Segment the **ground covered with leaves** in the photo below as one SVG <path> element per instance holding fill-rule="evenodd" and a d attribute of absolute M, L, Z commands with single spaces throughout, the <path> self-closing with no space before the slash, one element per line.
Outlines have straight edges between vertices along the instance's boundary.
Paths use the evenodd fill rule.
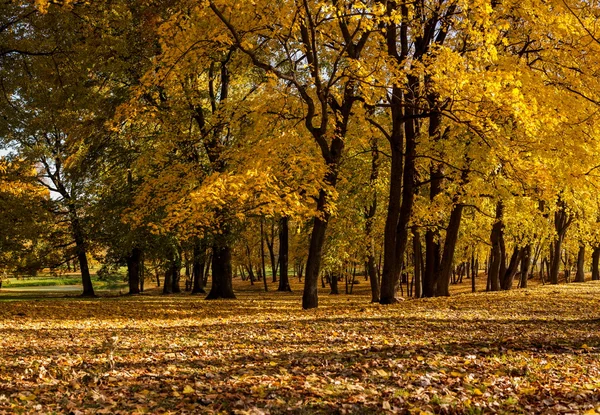
<path fill-rule="evenodd" d="M 369 304 L 367 295 L 322 296 L 319 310 L 301 311 L 299 294 L 241 292 L 237 301 L 209 301 L 187 295 L 123 297 L 89 299 L 0 296 L 0 413 L 232 413 L 236 414 L 323 413 L 590 413 L 600 412 L 600 283 L 583 283 L 497 293 L 466 294 L 430 300 L 408 300 L 392 306 Z"/>

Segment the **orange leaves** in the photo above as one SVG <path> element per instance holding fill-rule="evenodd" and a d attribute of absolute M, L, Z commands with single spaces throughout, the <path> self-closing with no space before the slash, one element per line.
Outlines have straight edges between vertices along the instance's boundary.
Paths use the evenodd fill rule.
<path fill-rule="evenodd" d="M 26 301 L 0 302 L 0 328 L 5 334 L 0 340 L 0 411 L 108 413 L 173 411 L 255 413 L 284 413 L 301 408 L 315 412 L 364 412 L 437 413 L 445 411 L 548 412 L 589 412 L 598 408 L 597 393 L 600 382 L 600 369 L 597 364 L 598 346 L 590 330 L 590 321 L 597 313 L 598 284 L 588 283 L 583 285 L 532 289 L 527 296 L 519 292 L 455 296 L 449 309 L 446 299 L 407 301 L 392 307 L 366 304 L 365 292 L 357 294 L 351 303 L 346 296 L 322 298 L 322 308 L 308 312 L 299 309 L 296 296 L 240 290 L 240 300 L 206 303 L 197 298 L 145 296 L 80 300 L 75 298 L 45 299 L 34 304 Z"/>

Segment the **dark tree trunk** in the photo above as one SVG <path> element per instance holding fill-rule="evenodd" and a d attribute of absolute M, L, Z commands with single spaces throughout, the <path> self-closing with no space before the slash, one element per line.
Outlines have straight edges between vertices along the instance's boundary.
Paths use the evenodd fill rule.
<path fill-rule="evenodd" d="M 584 282 L 585 280 L 584 268 L 585 256 L 585 245 L 580 245 L 577 261 L 577 266 L 576 277 L 574 282 Z"/>
<path fill-rule="evenodd" d="M 371 302 L 375 303 L 379 302 L 380 292 L 380 287 L 377 272 L 374 253 L 370 251 L 367 255 L 367 262 L 366 267 L 370 283 L 371 293 Z"/>
<path fill-rule="evenodd" d="M 521 265 L 520 276 L 520 285 L 519 283 L 520 288 L 527 288 L 527 285 L 531 263 L 531 253 L 532 249 L 530 243 L 523 248 L 522 253 Z"/>
<path fill-rule="evenodd" d="M 236 297 L 233 291 L 232 277 L 231 249 L 225 238 L 222 238 L 221 243 L 215 242 L 212 248 L 212 283 L 211 290 L 205 299 L 220 299 L 218 298 L 232 299 Z"/>
<path fill-rule="evenodd" d="M 414 186 L 416 143 L 417 134 L 415 130 L 415 122 L 410 117 L 413 111 L 410 106 L 405 109 L 406 116 L 410 119 L 403 122 L 405 147 L 404 166 L 401 161 L 396 163 L 397 168 L 402 166 L 402 185 L 400 193 L 402 197 L 402 201 L 397 218 L 397 223 L 393 224 L 395 231 L 393 243 L 384 249 L 384 267 L 381 282 L 380 304 L 391 304 L 396 302 L 396 289 L 408 240 L 408 225 L 411 217 L 414 200 Z M 392 165 L 394 156 L 402 157 L 402 136 L 400 132 L 392 147 Z M 409 81 L 411 85 L 415 85 L 419 82 L 411 77 Z M 397 172 L 392 174 L 391 180 L 400 174 Z M 394 122 L 393 129 L 399 128 Z M 392 201 L 392 195 L 390 191 L 390 204 Z M 386 262 L 390 263 L 386 269 Z M 393 131 L 392 138 L 396 135 Z M 386 233 L 388 226 L 386 222 Z"/>
<path fill-rule="evenodd" d="M 369 205 L 364 211 L 365 223 L 365 236 L 367 245 L 366 254 L 366 264 L 365 271 L 369 279 L 371 291 L 371 302 L 376 303 L 380 301 L 380 283 L 376 267 L 375 252 L 375 244 L 373 232 L 374 220 L 378 205 L 378 195 L 375 184 L 379 176 L 379 169 L 380 165 L 379 156 L 378 144 L 376 139 L 371 139 L 371 168 L 370 183 L 373 189 L 372 194 L 372 198 Z"/>
<path fill-rule="evenodd" d="M 595 247 L 592 254 L 592 281 L 596 281 L 600 280 L 600 247 Z"/>
<path fill-rule="evenodd" d="M 140 265 L 140 292 L 143 293 L 145 288 L 146 271 L 145 260 L 145 256 L 143 252 L 143 250 L 141 254 Z"/>
<path fill-rule="evenodd" d="M 335 295 L 339 294 L 338 283 L 338 275 L 334 273 L 330 273 L 330 289 L 331 287 L 330 295 Z"/>
<path fill-rule="evenodd" d="M 519 260 L 520 260 L 523 254 L 517 247 L 515 247 L 509 263 L 509 266 L 505 269 L 504 274 L 501 274 L 501 290 L 508 290 L 512 289 L 514 277 L 518 271 Z"/>
<path fill-rule="evenodd" d="M 488 277 L 489 281 L 489 291 L 496 291 L 500 290 L 500 275 L 502 264 L 505 261 L 502 255 L 503 235 L 503 230 L 504 226 L 502 221 L 503 213 L 503 205 L 501 201 L 498 201 L 496 208 L 496 220 L 492 228 L 490 240 L 492 246 L 490 256 L 490 264 Z"/>
<path fill-rule="evenodd" d="M 169 265 L 165 272 L 163 284 L 163 294 L 171 294 L 174 292 L 172 291 L 173 285 L 172 281 L 173 279 L 173 273 L 172 269 L 173 267 L 171 263 L 169 261 Z"/>
<path fill-rule="evenodd" d="M 248 275 L 251 285 L 254 285 L 255 279 L 252 263 L 249 263 L 247 266 Z"/>
<path fill-rule="evenodd" d="M 558 280 L 559 270 L 561 262 L 562 246 L 566 232 L 572 221 L 572 219 L 567 212 L 565 203 L 561 200 L 558 201 L 559 207 L 554 216 L 554 222 L 557 235 L 552 245 L 551 254 L 551 260 L 549 278 L 550 284 L 558 284 Z"/>
<path fill-rule="evenodd" d="M 69 211 L 71 226 L 76 248 L 76 253 L 78 260 L 82 279 L 83 291 L 82 296 L 87 297 L 94 297 L 95 295 L 88 264 L 86 243 L 83 230 L 78 216 L 76 210 L 75 206 L 69 206 Z"/>
<path fill-rule="evenodd" d="M 436 290 L 438 296 L 450 296 L 449 289 L 450 278 L 456 245 L 457 242 L 464 205 L 460 204 L 455 204 L 452 210 L 445 238 L 443 256 L 441 262 L 441 268 Z"/>
<path fill-rule="evenodd" d="M 279 263 L 280 261 L 279 270 L 280 274 L 278 291 L 285 291 L 290 292 L 291 290 L 289 282 L 288 268 L 289 262 L 289 218 L 284 216 L 280 219 L 279 236 Z"/>
<path fill-rule="evenodd" d="M 268 288 L 266 271 L 265 262 L 264 241 L 265 237 L 264 230 L 264 217 L 260 217 L 260 243 L 261 263 L 261 267 L 263 278 L 265 292 L 268 292 Z"/>
<path fill-rule="evenodd" d="M 425 271 L 423 277 L 423 297 L 434 297 L 436 289 L 437 275 L 439 275 L 441 264 L 441 259 L 440 246 L 437 240 L 437 232 L 428 228 L 425 234 Z"/>
<path fill-rule="evenodd" d="M 397 276 L 399 272 L 401 258 L 396 257 L 397 231 L 401 207 L 402 195 L 403 157 L 403 149 L 404 135 L 402 129 L 402 111 L 400 107 L 402 92 L 399 88 L 394 88 L 392 99 L 393 102 L 398 101 L 392 107 L 393 129 L 390 142 L 391 148 L 390 184 L 389 186 L 388 207 L 384 231 L 383 264 L 381 275 L 381 281 L 380 302 L 386 303 L 395 301 L 395 288 Z M 397 98 L 394 97 L 398 94 Z"/>
<path fill-rule="evenodd" d="M 172 289 L 172 293 L 180 293 L 181 291 L 180 287 L 181 269 L 182 264 L 181 259 L 181 253 L 179 248 L 174 248 L 173 257 L 171 264 L 171 270 L 172 278 L 171 276 Z"/>
<path fill-rule="evenodd" d="M 142 250 L 136 247 L 132 249 L 130 255 L 126 257 L 128 276 L 129 294 L 131 295 L 140 293 L 140 289 L 141 281 L 140 277 L 141 271 L 141 266 Z"/>
<path fill-rule="evenodd" d="M 266 242 L 269 253 L 270 261 L 271 262 L 272 280 L 273 283 L 277 282 L 277 273 L 279 264 L 276 258 L 274 247 L 275 236 L 275 232 L 274 228 L 275 226 L 273 221 L 272 223 L 271 230 L 271 234 L 269 238 L 266 238 Z"/>
<path fill-rule="evenodd" d="M 414 290 L 416 298 L 421 298 L 422 294 L 422 255 L 422 249 L 420 235 L 416 227 L 413 230 L 413 258 L 414 270 L 415 282 L 414 284 L 415 290 Z"/>
<path fill-rule="evenodd" d="M 471 259 L 471 288 L 473 293 L 476 292 L 476 279 L 478 275 L 478 269 L 479 265 L 477 259 L 476 261 L 475 256 L 473 252 Z"/>
<path fill-rule="evenodd" d="M 327 200 L 326 192 L 323 189 L 320 193 L 316 211 L 321 212 L 322 217 L 315 217 L 310 240 L 308 257 L 306 265 L 304 291 L 303 289 L 302 308 L 309 309 L 318 307 L 318 281 L 320 270 L 322 250 L 325 239 L 325 235 L 330 215 L 326 208 Z"/>
<path fill-rule="evenodd" d="M 203 284 L 205 288 L 206 287 L 208 283 L 208 279 L 211 271 L 212 265 L 212 250 L 211 250 L 206 260 L 206 264 L 204 272 L 204 280 Z"/>
<path fill-rule="evenodd" d="M 206 248 L 202 239 L 198 238 L 194 242 L 193 253 L 192 275 L 193 281 L 192 294 L 206 293 L 204 287 L 204 270 L 206 259 Z"/>

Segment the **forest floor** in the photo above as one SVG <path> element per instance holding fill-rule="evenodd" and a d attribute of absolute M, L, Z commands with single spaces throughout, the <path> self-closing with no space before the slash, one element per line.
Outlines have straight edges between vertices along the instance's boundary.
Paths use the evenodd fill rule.
<path fill-rule="evenodd" d="M 380 413 L 595 413 L 600 411 L 600 283 L 567 284 L 495 293 L 460 294 L 447 298 L 404 301 L 390 307 L 369 303 L 366 284 L 361 282 L 353 295 L 330 296 L 323 290 L 318 309 L 305 311 L 300 308 L 300 286 L 294 285 L 294 293 L 260 292 L 261 285 L 250 286 L 237 280 L 238 300 L 210 301 L 188 295 L 161 296 L 157 292 L 134 297 L 120 296 L 86 299 L 71 296 L 0 293 L 0 413 L 171 413 L 298 414 L 321 413 L 359 414 Z"/>

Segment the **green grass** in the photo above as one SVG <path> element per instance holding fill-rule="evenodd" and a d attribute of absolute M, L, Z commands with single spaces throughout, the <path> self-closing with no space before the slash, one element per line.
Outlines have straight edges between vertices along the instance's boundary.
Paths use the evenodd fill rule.
<path fill-rule="evenodd" d="M 12 288 L 46 286 L 76 285 L 81 284 L 81 278 L 73 277 L 27 277 L 18 279 L 13 278 L 3 281 L 3 287 Z"/>
<path fill-rule="evenodd" d="M 4 288 L 18 288 L 41 287 L 45 287 L 71 285 L 81 285 L 81 276 L 76 274 L 70 275 L 56 276 L 44 275 L 32 277 L 11 277 L 3 281 L 2 286 Z M 92 281 L 96 289 L 117 289 L 125 286 L 126 284 L 123 279 L 123 276 L 116 274 L 109 279 L 100 279 L 96 276 L 92 274 Z"/>

